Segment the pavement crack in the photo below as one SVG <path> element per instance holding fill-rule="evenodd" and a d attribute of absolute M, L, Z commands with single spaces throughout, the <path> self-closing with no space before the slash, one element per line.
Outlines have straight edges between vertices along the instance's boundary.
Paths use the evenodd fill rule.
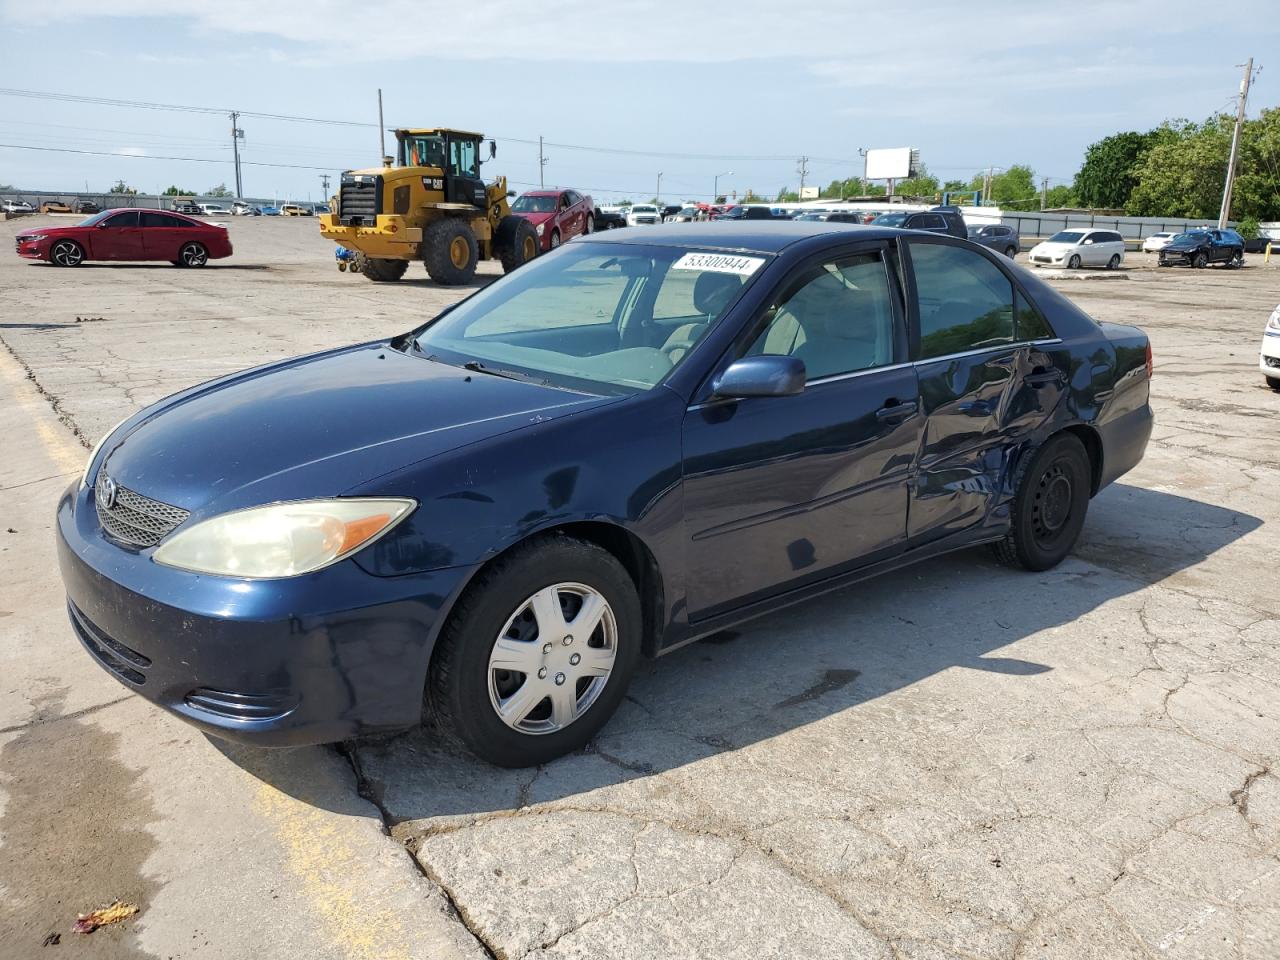
<path fill-rule="evenodd" d="M 103 703 L 93 705 L 71 713 L 52 716 L 38 716 L 26 722 L 0 728 L 0 735 L 19 731 L 42 725 L 81 718 L 98 712 L 133 698 L 133 693 L 127 693 L 117 698 Z"/>
<path fill-rule="evenodd" d="M 336 746 L 337 752 L 347 760 L 352 770 L 358 795 L 369 802 L 378 810 L 383 834 L 389 839 L 397 842 L 421 875 L 441 893 L 445 900 L 449 911 L 467 931 L 487 956 L 496 960 L 508 960 L 507 955 L 486 940 L 474 919 L 456 897 L 454 892 L 418 852 L 405 849 L 406 845 L 392 832 L 397 823 L 384 804 L 382 791 L 364 772 L 360 761 L 357 744 L 347 741 Z"/>

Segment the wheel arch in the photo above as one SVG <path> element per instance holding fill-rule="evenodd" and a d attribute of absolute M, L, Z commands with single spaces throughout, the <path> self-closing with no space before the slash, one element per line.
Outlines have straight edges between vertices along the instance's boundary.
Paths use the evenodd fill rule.
<path fill-rule="evenodd" d="M 484 571 L 513 551 L 533 541 L 558 536 L 572 537 L 599 546 L 620 562 L 635 584 L 642 611 L 642 654 L 651 658 L 656 656 L 659 649 L 666 609 L 661 570 L 652 551 L 639 536 L 616 522 L 594 519 L 582 519 L 562 522 L 535 530 L 509 543 L 474 569 L 457 595 L 461 596 Z M 456 598 L 443 613 L 441 624 L 453 615 Z"/>
<path fill-rule="evenodd" d="M 1078 423 L 1064 427 L 1059 433 L 1069 433 L 1077 437 L 1083 445 L 1089 458 L 1091 478 L 1090 487 L 1090 497 L 1096 496 L 1101 484 L 1103 461 L 1103 448 L 1100 435 L 1094 427 L 1085 423 Z"/>

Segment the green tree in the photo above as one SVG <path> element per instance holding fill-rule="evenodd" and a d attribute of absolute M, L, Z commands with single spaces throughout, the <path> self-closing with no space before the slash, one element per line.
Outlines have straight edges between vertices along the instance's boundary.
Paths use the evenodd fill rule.
<path fill-rule="evenodd" d="M 988 201 L 997 204 L 1025 203 L 1029 205 L 1033 201 L 1038 201 L 1038 191 L 1035 182 L 1035 173 L 1029 166 L 1016 164 L 991 177 Z"/>
<path fill-rule="evenodd" d="M 1063 184 L 1049 188 L 1045 197 L 1046 207 L 1051 209 L 1076 207 L 1080 205 L 1073 186 Z"/>
<path fill-rule="evenodd" d="M 233 195 L 227 188 L 224 182 L 207 190 L 206 195 L 215 198 L 227 198 Z"/>
<path fill-rule="evenodd" d="M 1147 132 L 1127 131 L 1113 134 L 1089 146 L 1086 151 L 1084 162 L 1074 181 L 1074 189 L 1080 203 L 1084 207 L 1119 209 L 1125 207 L 1138 181 L 1138 173 L 1151 149 L 1159 144 L 1176 138 L 1175 127 L 1167 124 Z"/>
<path fill-rule="evenodd" d="M 1239 156 L 1231 212 L 1232 218 L 1252 218 L 1262 221 L 1280 220 L 1280 108 L 1264 109 L 1257 119 L 1245 122 L 1242 129 Z"/>
<path fill-rule="evenodd" d="M 942 188 L 936 178 L 928 174 L 927 170 L 922 163 L 915 177 L 902 180 L 895 184 L 895 193 L 902 196 L 921 197 L 933 197 L 940 193 Z"/>
<path fill-rule="evenodd" d="M 171 185 L 163 191 L 163 196 L 194 196 L 195 192 L 191 190 L 179 187 L 175 185 Z"/>
<path fill-rule="evenodd" d="M 1123 207 L 1130 215 L 1199 218 L 1215 217 L 1219 209 L 1230 145 L 1232 118 L 1220 114 L 1200 125 L 1186 124 L 1150 148 L 1136 170 L 1137 182 Z M 1165 124 L 1166 131 L 1174 129 Z"/>
<path fill-rule="evenodd" d="M 109 193 L 114 194 L 121 194 L 136 195 L 138 190 L 129 186 L 122 180 L 118 180 L 114 185 L 109 188 Z"/>

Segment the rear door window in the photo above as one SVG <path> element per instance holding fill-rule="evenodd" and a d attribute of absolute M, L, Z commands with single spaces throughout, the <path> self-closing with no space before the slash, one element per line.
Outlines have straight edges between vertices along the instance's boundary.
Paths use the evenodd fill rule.
<path fill-rule="evenodd" d="M 984 256 L 971 250 L 945 244 L 911 241 L 910 252 L 918 300 L 920 335 L 915 359 L 927 359 L 1011 343 L 1015 340 L 1014 291 L 1011 280 Z"/>

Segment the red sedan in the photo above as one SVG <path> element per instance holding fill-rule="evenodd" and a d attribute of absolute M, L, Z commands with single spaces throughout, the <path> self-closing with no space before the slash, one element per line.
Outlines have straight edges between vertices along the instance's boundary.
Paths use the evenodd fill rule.
<path fill-rule="evenodd" d="M 591 197 L 572 190 L 553 190 L 549 191 L 532 191 L 522 194 L 511 206 L 512 213 L 527 219 L 535 228 L 542 252 L 553 249 L 574 236 L 591 233 L 594 229 L 594 206 Z"/>
<path fill-rule="evenodd" d="M 202 267 L 210 260 L 228 257 L 233 252 L 227 229 L 167 211 L 128 209 L 111 209 L 96 214 L 74 226 L 35 227 L 16 235 L 17 255 L 29 259 L 46 261 L 56 266 L 73 267 L 87 260 L 108 261 L 168 261 L 177 266 Z"/>

